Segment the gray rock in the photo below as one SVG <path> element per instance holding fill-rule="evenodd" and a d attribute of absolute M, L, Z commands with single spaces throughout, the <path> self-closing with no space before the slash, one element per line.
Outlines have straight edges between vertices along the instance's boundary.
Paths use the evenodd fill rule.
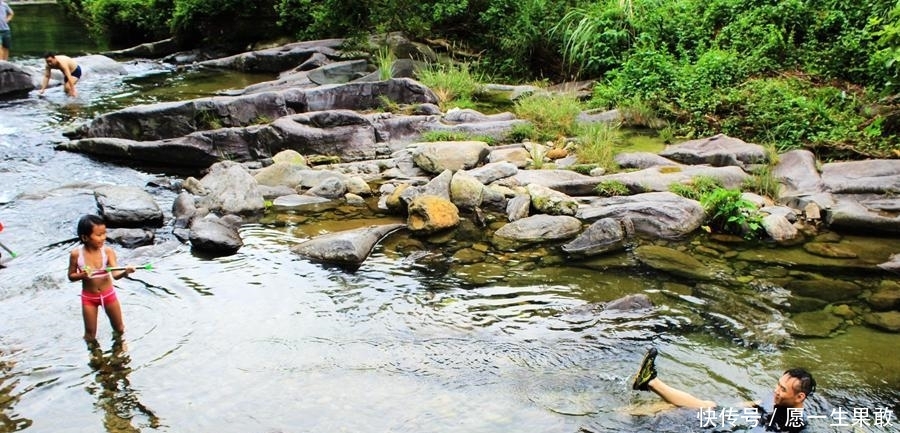
<path fill-rule="evenodd" d="M 711 177 L 717 180 L 726 188 L 740 188 L 742 183 L 750 176 L 740 168 L 734 166 L 720 167 L 698 166 L 659 166 L 637 171 L 620 173 L 602 176 L 597 178 L 597 183 L 605 181 L 617 181 L 623 183 L 631 192 L 669 191 L 670 186 L 675 183 L 686 183 L 699 176 Z"/>
<path fill-rule="evenodd" d="M 698 260 L 689 255 L 673 249 L 665 247 L 653 245 L 642 245 L 634 250 L 634 254 L 639 261 L 645 265 L 657 270 L 686 278 L 707 281 L 715 279 L 712 268 L 711 269 Z"/>
<path fill-rule="evenodd" d="M 689 141 L 670 146 L 659 154 L 661 156 L 690 165 L 703 164 L 709 164 L 716 167 L 729 166 L 747 167 L 752 164 L 764 164 L 768 159 L 764 148 L 756 144 L 747 143 L 739 139 L 727 136 L 722 133 L 711 137 Z"/>
<path fill-rule="evenodd" d="M 217 257 L 231 255 L 237 252 L 243 245 L 238 229 L 240 218 L 236 221 L 232 218 L 219 218 L 213 215 L 207 215 L 207 217 L 196 219 L 192 223 L 190 229 L 189 239 L 193 249 L 202 254 Z"/>
<path fill-rule="evenodd" d="M 485 189 L 485 185 L 474 176 L 465 171 L 461 170 L 453 174 L 449 189 L 451 200 L 453 204 L 460 208 L 469 210 L 481 207 Z"/>
<path fill-rule="evenodd" d="M 334 201 L 327 198 L 310 195 L 293 194 L 277 197 L 272 204 L 275 208 L 283 210 L 292 210 L 304 212 L 318 212 L 336 207 Z"/>
<path fill-rule="evenodd" d="M 647 309 L 653 307 L 653 303 L 647 295 L 641 293 L 637 294 L 630 294 L 618 299 L 609 302 L 604 305 L 603 309 L 609 311 L 631 311 Z"/>
<path fill-rule="evenodd" d="M 256 181 L 243 166 L 233 162 L 225 161 L 213 165 L 210 169 L 209 173 L 200 180 L 201 185 L 209 192 L 198 200 L 198 205 L 222 214 L 232 214 L 241 215 L 262 213 L 265 206 L 263 196 L 259 189 Z"/>
<path fill-rule="evenodd" d="M 134 229 L 121 228 L 117 229 L 112 229 L 107 232 L 107 239 L 126 248 L 135 248 L 141 246 L 153 244 L 155 236 L 153 231 L 144 229 Z"/>
<path fill-rule="evenodd" d="M 565 244 L 561 247 L 564 252 L 571 255 L 582 256 L 591 256 L 624 249 L 627 235 L 621 223 L 611 218 L 603 218 L 593 223 L 573 240 Z"/>
<path fill-rule="evenodd" d="M 33 73 L 15 64 L 5 61 L 0 61 L 0 95 L 22 95 L 26 94 L 35 88 Z"/>
<path fill-rule="evenodd" d="M 582 230 L 582 223 L 576 218 L 570 216 L 558 215 L 557 216 L 540 214 L 522 218 L 504 225 L 494 233 L 491 242 L 497 249 L 509 251 L 533 244 L 569 239 L 577 235 Z"/>
<path fill-rule="evenodd" d="M 871 233 L 900 233 L 900 213 L 887 213 L 878 208 L 872 209 L 868 208 L 858 195 L 841 195 L 835 197 L 835 202 L 827 214 L 825 221 L 830 227 L 855 231 L 861 231 Z"/>
<path fill-rule="evenodd" d="M 528 194 L 518 194 L 508 201 L 506 208 L 507 217 L 510 222 L 518 220 L 526 217 L 530 214 L 531 198 Z"/>
<path fill-rule="evenodd" d="M 336 57 L 340 54 L 335 51 L 343 41 L 342 39 L 333 39 L 329 40 L 304 41 L 256 51 L 247 52 L 231 56 L 218 58 L 198 63 L 199 66 L 231 69 L 246 72 L 261 72 L 276 73 L 291 69 L 310 59 L 315 53 L 321 53 L 327 56 Z"/>
<path fill-rule="evenodd" d="M 509 163 L 518 168 L 524 168 L 528 165 L 530 158 L 528 150 L 521 144 L 492 147 L 487 160 L 490 163 L 500 163 L 504 162 Z"/>
<path fill-rule="evenodd" d="M 502 179 L 515 175 L 519 170 L 515 164 L 503 161 L 501 162 L 496 162 L 488 163 L 482 166 L 467 170 L 468 174 L 474 177 L 481 183 L 486 185 L 496 181 Z"/>
<path fill-rule="evenodd" d="M 173 202 L 172 211 L 175 219 L 174 228 L 188 228 L 197 211 L 195 204 L 194 197 L 189 193 L 185 191 L 180 193 Z"/>
<path fill-rule="evenodd" d="M 614 158 L 614 162 L 620 167 L 626 169 L 632 168 L 637 169 L 644 169 L 662 166 L 679 166 L 682 164 L 654 153 L 646 152 L 624 152 L 617 154 Z"/>
<path fill-rule="evenodd" d="M 827 278 L 818 278 L 809 280 L 794 280 L 786 284 L 785 288 L 789 290 L 796 296 L 809 297 L 823 300 L 829 302 L 848 301 L 853 300 L 862 294 L 863 290 L 858 284 L 849 281 Z"/>
<path fill-rule="evenodd" d="M 342 180 L 336 177 L 329 177 L 307 191 L 305 194 L 331 199 L 337 199 L 343 197 L 347 191 L 347 186 Z"/>
<path fill-rule="evenodd" d="M 392 233 L 405 227 L 403 224 L 389 224 L 377 226 L 371 226 L 358 229 L 321 235 L 290 248 L 292 252 L 312 261 L 335 264 L 355 268 L 363 263 L 380 240 Z"/>
<path fill-rule="evenodd" d="M 253 175 L 259 185 L 272 187 L 279 186 L 284 186 L 290 188 L 295 188 L 301 184 L 303 179 L 302 174 L 306 167 L 299 165 L 283 162 L 277 162 L 260 170 Z"/>
<path fill-rule="evenodd" d="M 761 224 L 769 237 L 777 242 L 784 242 L 791 241 L 798 238 L 799 234 L 798 230 L 782 215 L 767 215 L 762 218 Z"/>
<path fill-rule="evenodd" d="M 507 112 L 487 115 L 472 109 L 461 109 L 455 108 L 450 110 L 443 116 L 442 120 L 449 123 L 475 123 L 482 122 L 505 121 L 515 120 L 516 118 L 514 114 Z"/>
<path fill-rule="evenodd" d="M 900 253 L 891 255 L 888 261 L 877 265 L 879 269 L 880 268 L 884 270 L 900 274 Z"/>
<path fill-rule="evenodd" d="M 585 207 L 579 210 L 576 216 L 580 219 L 591 222 L 604 218 L 612 218 L 619 221 L 630 221 L 636 233 L 653 237 L 670 238 L 680 238 L 698 229 L 705 219 L 705 212 L 698 202 L 667 192 L 658 192 L 618 197 L 603 198 L 592 201 Z"/>
<path fill-rule="evenodd" d="M 896 194 L 900 189 L 900 160 L 865 160 L 859 161 L 827 163 L 822 166 L 822 180 L 825 188 L 835 194 Z"/>
<path fill-rule="evenodd" d="M 374 128 L 367 118 L 349 110 L 333 110 L 327 111 L 306 113 L 282 117 L 271 123 L 271 127 L 260 133 L 260 141 L 271 150 L 291 149 L 303 154 L 316 154 L 338 156 L 341 160 L 350 161 L 368 160 L 375 158 L 376 140 Z"/>
<path fill-rule="evenodd" d="M 100 214 L 110 227 L 161 227 L 163 223 L 163 214 L 160 208 L 151 195 L 140 188 L 127 186 L 111 186 L 96 187 L 94 194 Z"/>
<path fill-rule="evenodd" d="M 526 189 L 530 196 L 532 207 L 541 213 L 552 215 L 565 215 L 574 216 L 578 208 L 578 202 L 567 195 L 544 186 L 536 184 L 528 184 Z"/>
<path fill-rule="evenodd" d="M 569 170 L 544 169 L 542 170 L 518 170 L 515 175 L 497 181 L 498 184 L 514 187 L 519 186 L 524 186 L 532 184 L 544 186 L 570 196 L 591 196 L 596 195 L 594 190 L 600 178 L 588 176 Z"/>
<path fill-rule="evenodd" d="M 416 165 L 427 172 L 435 174 L 448 170 L 452 171 L 470 169 L 480 164 L 488 154 L 489 148 L 486 143 L 479 141 L 449 141 L 447 142 L 433 142 L 416 144 L 412 154 Z"/>

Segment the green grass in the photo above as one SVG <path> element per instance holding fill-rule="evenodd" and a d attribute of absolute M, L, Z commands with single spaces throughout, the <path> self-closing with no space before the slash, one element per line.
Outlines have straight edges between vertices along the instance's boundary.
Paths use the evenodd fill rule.
<path fill-rule="evenodd" d="M 570 137 L 576 135 L 577 119 L 582 110 L 582 105 L 574 94 L 557 94 L 551 95 L 542 94 L 526 96 L 517 101 L 514 110 L 517 117 L 530 121 L 534 128 L 532 140 L 539 141 L 554 141 L 560 138 Z"/>
<path fill-rule="evenodd" d="M 454 65 L 445 65 L 431 64 L 426 67 L 417 70 L 416 74 L 419 81 L 433 91 L 438 98 L 441 109 L 445 111 L 452 105 L 462 108 L 473 108 L 475 99 L 482 89 L 482 76 L 473 72 L 471 67 L 466 63 Z"/>
<path fill-rule="evenodd" d="M 621 131 L 619 123 L 602 123 L 595 123 L 579 124 L 577 130 L 578 132 L 576 154 L 579 162 L 587 164 L 595 164 L 609 170 L 614 170 L 618 168 L 614 161 L 615 151 L 616 146 L 622 145 L 623 139 L 623 135 Z"/>

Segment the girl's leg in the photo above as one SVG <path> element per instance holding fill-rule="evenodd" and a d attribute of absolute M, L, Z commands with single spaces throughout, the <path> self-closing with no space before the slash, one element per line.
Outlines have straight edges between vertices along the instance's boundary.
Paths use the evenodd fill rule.
<path fill-rule="evenodd" d="M 82 313 L 84 324 L 84 340 L 89 343 L 96 341 L 97 326 L 98 308 L 95 306 L 82 304 Z"/>
<path fill-rule="evenodd" d="M 121 337 L 124 333 L 124 323 L 120 303 L 117 299 L 116 301 L 105 304 L 105 310 L 110 322 L 115 337 Z"/>

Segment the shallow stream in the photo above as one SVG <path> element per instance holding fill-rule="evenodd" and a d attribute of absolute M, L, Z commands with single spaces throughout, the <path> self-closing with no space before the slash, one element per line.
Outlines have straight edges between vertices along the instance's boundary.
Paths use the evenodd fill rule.
<path fill-rule="evenodd" d="M 236 255 L 212 260 L 196 256 L 161 228 L 157 246 L 145 257 L 117 246 L 121 262 L 153 265 L 116 284 L 127 328 L 127 350 L 114 350 L 108 323 L 100 316 L 101 357 L 92 356 L 83 343 L 78 286 L 66 280 L 67 252 L 74 247 L 75 220 L 96 208 L 90 187 L 109 183 L 146 187 L 168 213 L 175 193 L 162 187 L 175 177 L 161 168 L 133 168 L 53 149 L 63 131 L 100 113 L 134 104 L 197 97 L 267 78 L 228 73 L 180 72 L 154 61 L 126 62 L 128 75 L 114 79 L 85 76 L 76 99 L 66 98 L 58 87 L 41 99 L 31 97 L 0 101 L 0 241 L 18 253 L 0 273 L 0 432 L 417 432 L 548 432 L 699 431 L 702 423 L 693 411 L 657 411 L 654 394 L 631 391 L 629 380 L 649 344 L 660 349 L 659 374 L 670 384 L 728 405 L 770 394 L 783 369 L 803 365 L 815 373 L 820 390 L 808 406 L 810 413 L 829 417 L 812 421 L 815 431 L 896 431 L 900 383 L 900 336 L 858 325 L 846 327 L 829 338 L 790 338 L 773 345 L 743 335 L 737 317 L 756 302 L 772 305 L 784 291 L 747 285 L 729 314 L 706 315 L 704 309 L 718 300 L 715 291 L 645 269 L 614 265 L 627 259 L 627 253 L 595 263 L 556 260 L 538 249 L 533 261 L 514 259 L 450 265 L 438 245 L 426 246 L 426 255 L 411 253 L 420 242 L 400 234 L 386 239 L 356 273 L 305 262 L 288 251 L 290 246 L 315 235 L 393 219 L 376 213 L 337 220 L 273 214 L 240 230 L 245 245 Z M 16 5 L 16 24 L 39 12 L 45 25 L 39 28 L 12 27 L 17 43 L 24 44 L 55 30 L 46 5 Z M 651 312 L 600 312 L 590 308 L 631 293 L 647 293 L 658 306 Z M 868 427 L 831 426 L 835 409 L 869 411 Z M 749 334 L 781 330 L 791 313 L 773 314 Z M 900 239 L 847 238 L 848 242 L 879 243 L 884 251 L 900 252 Z M 79 40 L 85 53 L 96 49 L 81 30 L 45 40 Z M 13 63 L 40 67 L 38 54 L 13 52 Z M 761 275 L 770 265 L 743 264 L 734 274 Z M 875 426 L 875 413 L 887 410 L 892 426 Z M 874 277 L 834 274 L 867 283 Z"/>

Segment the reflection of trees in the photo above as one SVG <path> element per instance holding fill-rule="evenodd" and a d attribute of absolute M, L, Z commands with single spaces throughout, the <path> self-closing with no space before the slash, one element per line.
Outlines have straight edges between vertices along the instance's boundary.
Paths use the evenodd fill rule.
<path fill-rule="evenodd" d="M 13 407 L 18 400 L 18 396 L 13 394 L 17 381 L 9 374 L 14 364 L 0 361 L 0 432 L 12 432 L 22 430 L 32 425 L 32 420 L 26 418 L 18 417 L 13 411 Z"/>
<path fill-rule="evenodd" d="M 91 354 L 90 366 L 96 370 L 95 382 L 87 385 L 87 391 L 97 398 L 96 407 L 103 410 L 104 416 L 103 423 L 106 431 L 110 433 L 136 433 L 142 430 L 133 424 L 134 417 L 146 417 L 145 426 L 153 429 L 160 427 L 160 420 L 153 412 L 139 401 L 137 392 L 131 388 L 128 375 L 132 371 L 129 365 L 130 359 L 123 341 L 119 340 L 114 343 L 111 352 L 105 355 L 98 346 L 89 347 Z"/>

